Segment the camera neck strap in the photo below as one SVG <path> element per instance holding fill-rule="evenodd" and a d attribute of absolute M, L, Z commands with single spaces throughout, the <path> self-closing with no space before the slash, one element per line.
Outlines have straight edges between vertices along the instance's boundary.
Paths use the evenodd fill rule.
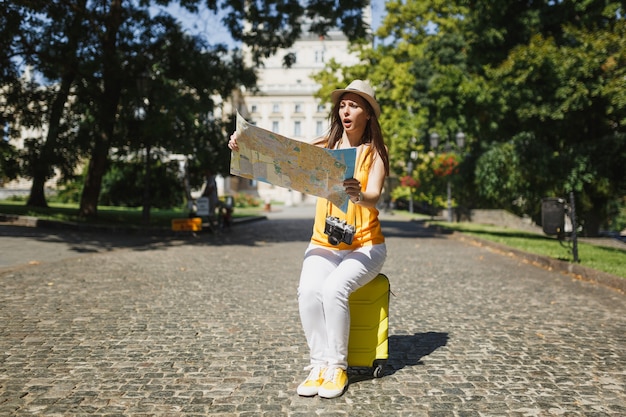
<path fill-rule="evenodd" d="M 345 217 L 346 224 L 347 222 L 348 224 L 350 216 L 352 219 L 352 224 L 356 229 L 357 212 L 361 213 L 356 204 L 350 200 L 349 201 L 348 208 Z M 362 161 L 361 161 L 363 150 L 357 147 L 357 158 L 355 168 L 355 177 L 361 165 Z M 327 199 L 326 217 L 332 216 L 332 204 Z M 338 140 L 335 145 L 333 149 L 339 149 L 341 141 L 342 140 Z M 352 216 L 349 215 L 352 214 Z"/>

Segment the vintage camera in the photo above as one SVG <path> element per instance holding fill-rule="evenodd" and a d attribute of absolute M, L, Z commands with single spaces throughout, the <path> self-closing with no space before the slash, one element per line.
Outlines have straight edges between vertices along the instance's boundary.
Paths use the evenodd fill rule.
<path fill-rule="evenodd" d="M 355 226 L 340 220 L 337 217 L 329 216 L 326 219 L 324 232 L 328 237 L 328 242 L 332 245 L 337 245 L 342 242 L 343 242 L 349 245 L 352 244 L 353 239 L 355 231 Z"/>

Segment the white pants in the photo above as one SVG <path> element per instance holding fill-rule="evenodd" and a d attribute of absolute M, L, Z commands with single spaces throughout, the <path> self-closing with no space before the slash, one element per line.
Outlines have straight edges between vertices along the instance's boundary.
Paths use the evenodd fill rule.
<path fill-rule="evenodd" d="M 299 311 L 302 324 L 310 351 L 311 365 L 337 366 L 346 369 L 350 326 L 350 314 L 348 300 L 351 293 L 369 282 L 379 274 L 386 258 L 386 245 L 382 244 L 362 247 L 355 250 L 332 250 L 312 244 L 306 249 L 298 290 Z"/>

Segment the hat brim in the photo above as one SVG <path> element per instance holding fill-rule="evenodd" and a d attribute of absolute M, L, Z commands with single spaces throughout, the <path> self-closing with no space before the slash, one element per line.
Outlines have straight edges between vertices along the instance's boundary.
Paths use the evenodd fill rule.
<path fill-rule="evenodd" d="M 369 103 L 373 110 L 377 118 L 380 116 L 381 111 L 380 106 L 376 100 L 371 96 L 359 90 L 353 89 L 340 89 L 334 90 L 331 94 L 331 99 L 334 106 L 338 102 L 343 94 L 349 93 L 353 93 L 358 95 L 364 99 Z"/>

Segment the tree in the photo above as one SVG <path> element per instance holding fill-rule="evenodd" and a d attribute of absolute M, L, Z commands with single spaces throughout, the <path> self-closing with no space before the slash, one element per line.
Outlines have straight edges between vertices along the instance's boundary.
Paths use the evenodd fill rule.
<path fill-rule="evenodd" d="M 305 15 L 313 21 L 313 28 L 322 35 L 331 27 L 339 26 L 353 39 L 364 36 L 366 32 L 360 11 L 364 4 L 363 0 L 336 1 L 314 0 L 305 8 L 296 0 L 263 0 L 248 2 L 229 0 L 221 3 L 197 0 L 110 1 L 60 0 L 39 3 L 23 0 L 16 0 L 10 9 L 13 14 L 5 21 L 13 23 L 7 27 L 10 46 L 23 45 L 22 54 L 31 58 L 35 69 L 53 89 L 39 116 L 50 128 L 46 137 L 32 142 L 32 176 L 36 181 L 28 203 L 45 206 L 41 180 L 48 176 L 54 167 L 76 165 L 72 157 L 87 154 L 89 160 L 80 205 L 80 215 L 95 217 L 102 178 L 108 167 L 111 150 L 124 148 L 126 140 L 123 134 L 133 129 L 120 125 L 135 110 L 126 106 L 136 104 L 137 88 L 132 86 L 142 72 L 148 69 L 155 82 L 149 110 L 158 113 L 161 127 L 167 126 L 167 131 L 159 131 L 158 139 L 153 129 L 142 131 L 143 147 L 147 138 L 158 140 L 160 146 L 173 146 L 178 149 L 181 142 L 163 141 L 166 137 L 184 139 L 188 150 L 198 147 L 205 149 L 212 148 L 205 143 L 193 143 L 191 137 L 203 128 L 211 134 L 210 141 L 214 141 L 223 126 L 210 115 L 215 107 L 212 96 L 228 97 L 235 85 L 253 86 L 254 78 L 238 56 L 224 53 L 224 46 L 188 42 L 184 62 L 190 64 L 198 57 L 202 64 L 218 60 L 205 68 L 190 69 L 168 64 L 166 54 L 175 52 L 167 43 L 184 45 L 176 40 L 177 24 L 164 13 L 154 19 L 150 14 L 150 6 L 177 3 L 193 13 L 203 6 L 214 13 L 223 12 L 225 24 L 235 39 L 247 44 L 256 65 L 279 48 L 289 46 L 301 33 L 301 18 Z M 187 105 L 184 111 L 165 111 L 179 108 L 177 98 L 188 99 L 194 95 L 200 96 L 192 112 Z M 156 94 L 165 90 L 183 92 L 169 96 L 160 103 Z M 25 34 L 22 38 L 17 35 L 18 31 Z M 176 113 L 176 117 L 164 117 Z"/>
<path fill-rule="evenodd" d="M 3 86 L 11 86 L 19 80 L 20 73 L 18 63 L 15 58 L 26 53 L 21 49 L 20 40 L 22 35 L 21 30 L 21 25 L 24 18 L 23 12 L 19 6 L 11 2 L 3 1 L 0 11 L 0 81 Z M 3 96 L 6 92 L 7 91 L 3 91 Z"/>
<path fill-rule="evenodd" d="M 512 138 L 522 175 L 516 180 L 528 188 L 516 196 L 510 193 L 498 202 L 506 207 L 523 196 L 525 212 L 539 219 L 539 203 L 542 197 L 555 195 L 562 196 L 574 191 L 578 200 L 577 209 L 586 234 L 594 236 L 613 214 L 607 209 L 626 192 L 626 174 L 618 168 L 626 163 L 626 132 L 624 104 L 625 25 L 622 2 L 572 2 L 568 4 L 545 5 L 534 12 L 539 16 L 535 29 L 537 33 L 529 37 L 526 42 L 510 49 L 505 60 L 485 66 L 485 78 L 490 85 L 493 117 L 481 126 L 485 136 L 497 143 L 503 138 Z M 519 173 L 511 173 L 511 179 L 518 177 Z"/>
<path fill-rule="evenodd" d="M 22 14 L 20 8 L 13 4 L 7 4 L 3 3 L 0 12 L 0 125 L 2 132 L 0 139 L 0 185 L 6 180 L 14 180 L 21 172 L 19 152 L 9 140 L 18 138 L 21 130 L 13 128 L 20 120 L 26 125 L 28 119 L 19 115 L 25 107 L 21 99 L 25 96 L 23 85 L 20 76 L 19 65 L 15 58 L 24 53 L 20 46 Z"/>
<path fill-rule="evenodd" d="M 0 185 L 7 181 L 17 178 L 19 171 L 18 153 L 16 149 L 7 141 L 3 139 L 0 139 Z"/>
<path fill-rule="evenodd" d="M 468 139 L 459 175 L 454 176 L 455 196 L 463 205 L 497 207 L 538 218 L 541 198 L 574 190 L 578 197 L 577 207 L 587 234 L 595 234 L 610 216 L 614 201 L 624 196 L 626 181 L 623 167 L 626 163 L 624 121 L 626 79 L 624 75 L 626 2 L 605 0 L 533 1 L 450 0 L 392 1 L 386 3 L 387 16 L 376 34 L 379 40 L 375 48 L 360 48 L 363 64 L 353 68 L 331 68 L 337 75 L 359 74 L 372 80 L 383 109 L 382 127 L 387 134 L 393 167 L 397 175 L 404 175 L 406 156 L 412 149 L 419 152 L 418 166 L 424 166 L 429 133 L 436 131 L 442 138 L 449 137 L 459 129 L 465 131 Z M 509 165 L 503 165 L 503 158 L 511 158 Z M 419 139 L 414 146 L 412 137 Z"/>
<path fill-rule="evenodd" d="M 427 200 L 428 205 L 438 201 L 435 194 L 442 184 L 437 177 L 427 172 L 435 155 L 428 154 L 430 133 L 437 132 L 443 141 L 460 130 L 465 130 L 471 121 L 465 119 L 466 94 L 463 90 L 469 76 L 466 61 L 466 43 L 463 30 L 466 8 L 457 2 L 425 1 L 391 1 L 386 3 L 387 14 L 376 34 L 379 40 L 374 48 L 367 44 L 355 45 L 361 56 L 362 64 L 348 68 L 333 68 L 331 64 L 315 79 L 324 86 L 319 93 L 321 97 L 329 97 L 331 89 L 345 85 L 345 81 L 354 78 L 368 79 L 374 85 L 377 98 L 384 110 L 381 122 L 390 153 L 392 173 L 400 177 L 407 175 L 410 165 L 411 155 L 418 155 L 417 160 L 412 161 L 421 184 L 419 197 Z M 324 80 L 328 73 L 340 75 L 336 81 Z"/>
<path fill-rule="evenodd" d="M 60 168 L 65 175 L 71 174 L 81 153 L 68 151 L 72 146 L 72 115 L 66 111 L 72 88 L 79 74 L 79 54 L 80 40 L 78 36 L 63 37 L 68 33 L 79 33 L 85 30 L 86 0 L 79 0 L 71 4 L 60 2 L 45 2 L 44 7 L 31 17 L 30 25 L 34 26 L 37 37 L 30 39 L 27 43 L 34 51 L 33 64 L 45 78 L 60 80 L 53 86 L 42 87 L 49 91 L 48 105 L 41 125 L 47 125 L 45 136 L 26 148 L 31 150 L 36 149 L 30 164 L 29 172 L 33 180 L 27 205 L 42 207 L 47 206 L 44 190 L 45 183 L 53 174 L 52 167 Z M 51 20 L 44 23 L 43 15 Z"/>
<path fill-rule="evenodd" d="M 194 163 L 221 173 L 227 173 L 229 159 L 226 146 L 225 123 L 213 116 L 217 106 L 214 102 L 216 96 L 215 87 L 219 85 L 222 90 L 218 95 L 225 97 L 245 79 L 246 71 L 232 71 L 232 65 L 242 67 L 239 56 L 229 54 L 225 48 L 219 47 L 211 48 L 198 38 L 188 36 L 182 32 L 171 18 L 162 15 L 159 19 L 163 30 L 159 33 L 146 35 L 140 46 L 130 70 L 137 77 L 131 77 L 130 83 L 126 83 L 121 101 L 122 107 L 130 110 L 119 116 L 117 124 L 118 136 L 126 141 L 117 145 L 115 154 L 119 157 L 138 157 L 142 153 L 145 160 L 144 211 L 144 221 L 149 220 L 150 200 L 157 190 L 150 182 L 150 170 L 167 159 L 169 153 L 187 155 Z M 247 76 L 251 83 L 255 76 L 249 70 Z"/>
<path fill-rule="evenodd" d="M 512 204 L 507 204 L 516 214 L 521 215 L 526 213 L 527 207 L 522 203 L 533 197 L 526 192 L 530 189 L 525 179 L 519 153 L 513 141 L 495 144 L 482 154 L 476 166 L 475 175 L 475 180 L 485 203 L 489 206 L 499 207 L 513 195 L 519 196 L 518 201 Z M 541 159 L 545 161 L 546 157 Z"/>

